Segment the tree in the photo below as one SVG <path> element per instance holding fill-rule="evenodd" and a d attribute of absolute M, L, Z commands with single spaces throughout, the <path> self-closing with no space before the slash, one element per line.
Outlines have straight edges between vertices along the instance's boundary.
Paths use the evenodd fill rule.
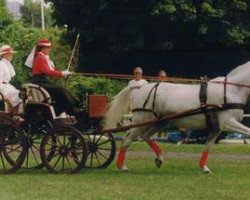
<path fill-rule="evenodd" d="M 250 0 L 236 0 L 232 1 L 216 0 L 204 0 L 200 1 L 194 0 L 128 0 L 124 1 L 110 0 L 50 0 L 53 4 L 54 11 L 53 15 L 56 19 L 57 24 L 62 25 L 67 24 L 69 32 L 75 34 L 81 31 L 81 56 L 80 60 L 82 65 L 94 66 L 92 70 L 111 71 L 118 66 L 120 72 L 125 71 L 130 65 L 129 72 L 133 65 L 139 64 L 146 65 L 150 63 L 156 65 L 163 65 L 164 60 L 158 63 L 157 56 L 172 52 L 203 51 L 216 51 L 228 49 L 236 49 L 240 50 L 249 49 L 250 33 Z M 97 68 L 98 65 L 102 67 Z"/>
<path fill-rule="evenodd" d="M 21 19 L 27 27 L 35 27 L 40 28 L 41 26 L 41 5 L 40 1 L 26 0 L 24 0 L 24 4 L 21 7 L 21 11 L 22 15 Z M 52 26 L 53 24 L 53 20 L 51 16 L 51 12 L 52 12 L 51 8 L 49 4 L 47 4 L 44 8 L 45 24 L 47 28 Z"/>
<path fill-rule="evenodd" d="M 1 31 L 5 26 L 7 26 L 12 23 L 13 23 L 13 19 L 14 20 L 10 13 L 7 12 L 6 5 L 6 1 L 4 0 L 0 0 L 0 27 Z"/>
<path fill-rule="evenodd" d="M 54 15 L 59 25 L 67 24 L 70 30 L 79 31 L 83 31 L 85 42 L 91 43 L 91 46 L 98 46 L 98 49 L 124 50 L 139 49 L 149 50 L 151 49 L 164 50 L 174 48 L 181 48 L 191 41 L 198 48 L 210 48 L 211 42 L 223 48 L 242 45 L 249 39 L 250 31 L 250 4 L 249 0 L 220 1 L 210 0 L 205 0 L 201 1 L 193 0 L 152 0 L 147 2 L 140 0 L 133 1 L 97 0 L 75 0 L 69 1 L 55 0 L 51 0 L 54 8 Z"/>

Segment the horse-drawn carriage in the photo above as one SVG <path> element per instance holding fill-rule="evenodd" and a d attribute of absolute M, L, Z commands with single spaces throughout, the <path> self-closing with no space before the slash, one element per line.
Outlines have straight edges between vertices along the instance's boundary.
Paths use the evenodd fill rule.
<path fill-rule="evenodd" d="M 114 138 L 111 133 L 99 134 L 100 122 L 108 103 L 108 99 L 106 95 L 88 95 L 88 109 L 83 117 L 78 122 L 74 116 L 56 116 L 53 105 L 53 101 L 47 91 L 43 88 L 37 85 L 31 84 L 24 84 L 19 96 L 23 99 L 23 110 L 22 114 L 15 115 L 9 108 L 7 101 L 2 97 L 1 103 L 2 105 L 2 110 L 0 114 L 0 173 L 8 173 L 13 172 L 21 167 L 26 168 L 42 168 L 44 165 L 51 173 L 76 173 L 84 167 L 93 168 L 105 168 L 113 161 L 116 150 L 116 146 Z M 23 122 L 18 122 L 19 118 L 24 119 Z"/>
<path fill-rule="evenodd" d="M 210 80 L 201 81 L 200 84 L 189 84 L 155 83 L 147 84 L 140 88 L 131 101 L 130 96 L 130 92 L 131 88 L 127 87 L 122 90 L 114 99 L 108 111 L 105 115 L 106 119 L 106 129 L 102 130 L 98 129 L 100 122 L 99 118 L 103 116 L 99 111 L 93 115 L 90 109 L 99 107 L 103 104 L 103 99 L 99 102 L 95 102 L 93 106 L 89 105 L 88 115 L 83 116 L 83 120 L 75 122 L 74 117 L 65 118 L 61 119 L 54 115 L 53 107 L 53 103 L 50 97 L 44 89 L 38 86 L 28 84 L 24 86 L 21 95 L 24 102 L 23 123 L 19 125 L 15 120 L 11 113 L 4 111 L 0 114 L 0 173 L 12 172 L 20 168 L 23 163 L 27 167 L 40 167 L 44 165 L 50 172 L 57 173 L 63 172 L 68 173 L 73 173 L 78 171 L 85 166 L 88 167 L 105 168 L 111 163 L 115 155 L 116 147 L 114 139 L 111 133 L 121 131 L 132 129 L 131 134 L 127 134 L 123 142 L 118 155 L 117 163 L 117 167 L 124 171 L 128 169 L 125 165 L 125 159 L 126 151 L 133 141 L 140 137 L 146 141 L 156 154 L 156 165 L 160 167 L 163 160 L 163 151 L 154 141 L 150 140 L 150 136 L 155 133 L 156 129 L 167 123 L 172 123 L 178 127 L 199 129 L 200 128 L 208 128 L 210 132 L 203 152 L 199 164 L 200 167 L 204 173 L 210 173 L 210 169 L 206 165 L 208 154 L 211 148 L 221 131 L 234 131 L 250 135 L 250 129 L 239 122 L 243 119 L 244 109 L 250 93 L 250 85 L 249 72 L 250 62 L 238 67 L 232 71 L 225 77 L 220 77 Z M 119 128 L 115 128 L 120 120 L 121 116 L 129 112 L 131 108 L 131 102 L 133 110 L 133 124 Z M 32 156 L 35 159 L 28 159 Z M 29 161 L 33 160 L 33 164 Z"/>

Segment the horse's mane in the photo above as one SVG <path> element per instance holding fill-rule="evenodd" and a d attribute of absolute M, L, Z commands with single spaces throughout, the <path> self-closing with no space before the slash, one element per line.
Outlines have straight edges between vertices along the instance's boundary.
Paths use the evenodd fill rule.
<path fill-rule="evenodd" d="M 106 128 L 112 128 L 116 127 L 117 123 L 121 118 L 123 114 L 128 114 L 130 110 L 130 102 L 129 97 L 130 91 L 130 87 L 126 86 L 128 87 L 126 87 L 116 95 L 111 103 L 107 112 L 105 115 L 104 126 Z"/>

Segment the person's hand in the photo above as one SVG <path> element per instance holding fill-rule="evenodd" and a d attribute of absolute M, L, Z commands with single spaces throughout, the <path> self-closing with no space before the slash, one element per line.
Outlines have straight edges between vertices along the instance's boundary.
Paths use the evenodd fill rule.
<path fill-rule="evenodd" d="M 64 71 L 62 71 L 62 74 L 64 78 L 66 78 L 73 73 L 67 70 Z"/>

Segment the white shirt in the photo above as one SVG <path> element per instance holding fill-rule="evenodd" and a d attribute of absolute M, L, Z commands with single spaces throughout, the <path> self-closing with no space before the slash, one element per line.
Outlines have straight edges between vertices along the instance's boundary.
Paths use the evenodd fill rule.
<path fill-rule="evenodd" d="M 11 79 L 15 76 L 15 71 L 13 65 L 7 60 L 3 58 L 0 61 L 0 92 L 7 98 L 8 98 L 12 106 L 16 106 L 23 101 L 19 98 L 19 90 L 18 90 L 13 86 L 9 83 Z"/>
<path fill-rule="evenodd" d="M 3 83 L 9 83 L 11 79 L 15 76 L 15 71 L 13 65 L 7 60 L 3 58 L 2 58 L 0 62 L 0 84 Z"/>
<path fill-rule="evenodd" d="M 135 88 L 139 89 L 141 87 L 146 84 L 148 84 L 148 82 L 147 81 L 143 79 L 138 80 L 132 79 L 134 80 L 129 81 L 128 85 L 131 89 L 135 89 Z"/>
<path fill-rule="evenodd" d="M 143 79 L 137 80 L 134 79 L 134 80 L 129 81 L 128 85 L 130 88 L 130 100 L 132 101 L 134 96 L 136 95 L 138 89 L 139 89 L 144 85 L 148 84 L 148 83 L 147 81 Z M 132 106 L 130 106 L 131 108 L 132 110 Z"/>

